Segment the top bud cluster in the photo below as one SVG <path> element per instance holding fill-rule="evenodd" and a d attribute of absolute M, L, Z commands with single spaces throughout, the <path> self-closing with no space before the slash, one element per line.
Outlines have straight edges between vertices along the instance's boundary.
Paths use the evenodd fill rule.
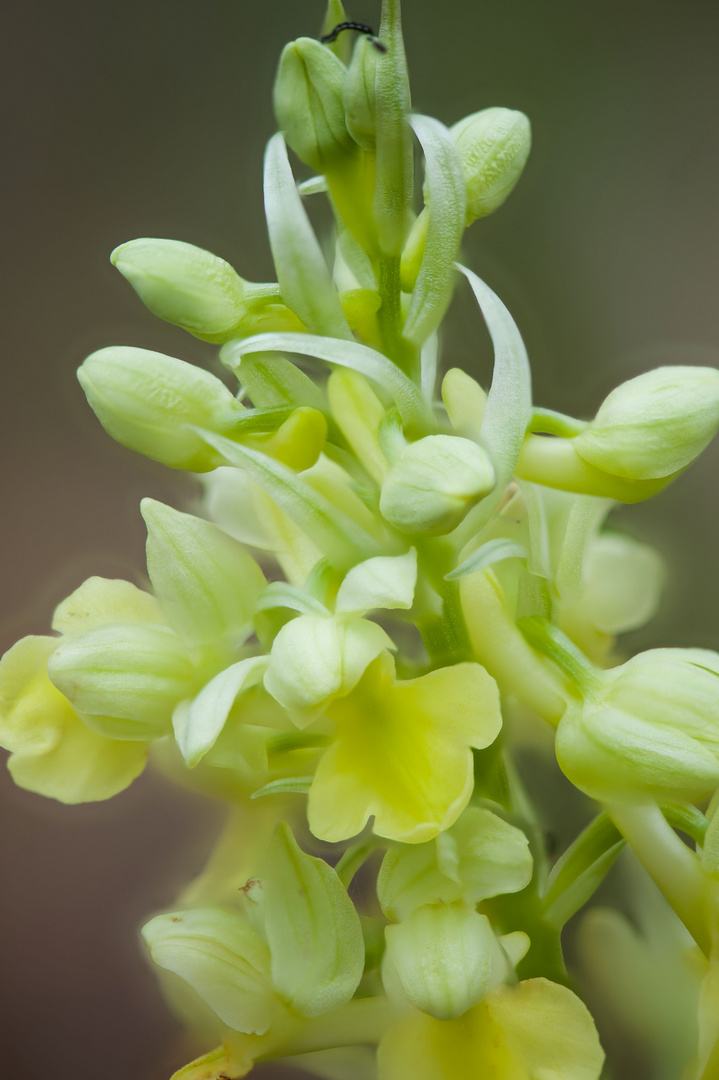
<path fill-rule="evenodd" d="M 412 111 L 397 0 L 385 0 L 378 41 L 360 36 L 347 65 L 340 57 L 346 37 L 329 45 L 303 36 L 283 50 L 273 94 L 278 127 L 265 155 L 265 211 L 277 282 L 248 283 L 222 258 L 181 241 L 141 238 L 116 247 L 111 261 L 153 313 L 220 348 L 232 385 L 180 359 L 134 347 L 100 348 L 78 369 L 81 384 L 103 428 L 120 443 L 170 467 L 199 474 L 205 494 L 202 518 L 144 499 L 150 590 L 92 577 L 57 608 L 51 637 L 24 638 L 0 661 L 0 734 L 17 784 L 68 803 L 106 798 L 128 786 L 150 756 L 176 780 L 238 807 L 243 831 L 238 845 L 225 844 L 172 915 L 159 915 L 143 931 L 154 961 L 193 989 L 178 1009 L 203 1032 L 214 1028 L 222 1045 L 177 1074 L 187 1080 L 245 1076 L 256 1060 L 375 1043 L 380 1080 L 458 1080 L 477 1075 L 597 1080 L 604 1060 L 589 1013 L 567 985 L 559 934 L 605 874 L 622 840 L 606 818 L 550 872 L 534 814 L 511 761 L 523 730 L 506 719 L 528 709 L 556 729 L 556 758 L 572 783 L 610 809 L 691 802 L 719 788 L 719 656 L 705 650 L 655 650 L 615 667 L 614 636 L 644 623 L 656 611 L 664 570 L 652 549 L 601 527 L 614 502 L 633 503 L 655 494 L 690 465 L 719 429 L 719 371 L 704 367 L 664 367 L 631 380 L 610 393 L 590 422 L 533 406 L 528 358 L 513 318 L 489 286 L 456 262 L 465 228 L 499 208 L 517 183 L 530 151 L 530 122 L 514 109 L 486 108 L 447 127 Z M 438 332 L 461 272 L 473 291 L 495 348 L 490 390 L 454 367 L 438 382 Z M 329 266 L 302 202 L 326 193 L 335 223 L 334 257 Z M 385 850 L 373 900 L 350 901 L 347 883 L 376 849 Z M 335 870 L 297 845 L 306 818 L 314 840 L 350 844 Z M 423 187 L 415 191 L 413 138 L 424 156 Z M 701 944 L 711 936 L 701 915 L 686 921 Z M 314 175 L 297 183 L 287 147 Z"/>

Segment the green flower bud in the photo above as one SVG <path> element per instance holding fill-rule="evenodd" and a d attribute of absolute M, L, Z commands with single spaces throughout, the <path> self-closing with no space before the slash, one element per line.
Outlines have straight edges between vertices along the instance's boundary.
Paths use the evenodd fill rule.
<path fill-rule="evenodd" d="M 571 703 L 557 730 L 556 747 L 559 764 L 573 783 L 592 797 L 617 804 L 655 799 L 669 801 L 692 801 L 719 787 L 719 654 L 703 649 L 658 649 L 639 654 L 625 664 L 603 674 L 601 683 L 582 705 Z"/>
<path fill-rule="evenodd" d="M 356 686 L 368 666 L 385 649 L 394 647 L 392 641 L 376 622 L 352 616 L 327 617 L 320 615 L 302 615 L 288 623 L 278 632 L 272 647 L 269 668 L 265 677 L 265 687 L 280 704 L 291 712 L 296 723 L 304 726 L 317 716 L 335 697 L 345 695 Z"/>
<path fill-rule="evenodd" d="M 387 952 L 407 995 L 416 1007 L 440 1020 L 448 1020 L 462 1015 L 485 996 L 491 985 L 493 961 L 498 949 L 488 918 L 463 904 L 425 905 L 415 910 L 404 922 L 386 929 Z"/>
<path fill-rule="evenodd" d="M 52 682 L 80 713 L 92 716 L 126 719 L 134 722 L 135 730 L 129 724 L 121 736 L 127 738 L 146 739 L 165 734 L 169 729 L 173 708 L 182 698 L 191 696 L 196 689 L 196 676 L 187 651 L 181 640 L 169 627 L 159 624 L 137 622 L 99 626 L 63 640 L 48 660 L 48 673 Z"/>
<path fill-rule="evenodd" d="M 495 211 L 506 199 L 517 183 L 528 157 L 531 145 L 531 130 L 528 118 L 521 112 L 493 106 L 464 118 L 450 128 L 458 146 L 467 184 L 467 225 Z"/>
<path fill-rule="evenodd" d="M 391 919 L 404 920 L 417 908 L 427 904 L 450 903 L 460 900 L 471 906 L 493 896 L 517 892 L 525 888 L 532 876 L 533 862 L 526 836 L 519 830 L 484 808 L 468 807 L 453 826 L 428 843 L 391 847 L 384 858 L 377 881 L 377 893 L 383 911 Z"/>
<path fill-rule="evenodd" d="M 353 146 L 346 126 L 343 99 L 343 87 L 346 69 L 339 59 L 327 48 L 314 39 L 303 37 L 289 43 L 282 52 L 274 89 L 274 108 L 277 121 L 287 143 L 300 159 L 317 172 L 325 172 L 330 165 Z"/>
<path fill-rule="evenodd" d="M 166 239 L 142 238 L 125 243 L 114 249 L 110 257 L 113 264 L 136 291 L 143 303 L 157 316 L 186 330 L 201 339 L 213 342 L 224 342 L 247 312 L 246 294 L 247 284 L 227 262 L 212 253 L 188 243 Z"/>
<path fill-rule="evenodd" d="M 134 347 L 116 346 L 99 350 L 89 356 L 78 370 L 78 378 L 90 404 L 105 430 L 120 443 L 168 466 L 198 472 L 210 471 L 222 461 L 194 430 L 194 426 L 223 434 L 230 433 L 244 409 L 219 379 L 198 367 L 160 353 Z"/>
<path fill-rule="evenodd" d="M 386 520 L 402 532 L 440 535 L 449 532 L 458 525 L 470 507 L 491 490 L 495 483 L 494 469 L 485 451 L 472 441 L 456 436 L 432 435 L 407 445 L 392 466 L 382 486 L 379 509 Z"/>
<path fill-rule="evenodd" d="M 354 140 L 365 149 L 373 149 L 375 144 L 376 122 L 375 93 L 375 77 L 377 61 L 380 55 L 377 49 L 369 39 L 363 36 L 357 41 L 344 85 L 343 96 L 347 129 Z"/>
<path fill-rule="evenodd" d="M 266 583 L 261 569 L 244 547 L 211 522 L 178 511 L 157 501 L 145 498 L 141 503 L 141 511 L 147 526 L 147 566 L 154 590 L 172 627 L 191 649 L 225 641 L 235 646 L 244 642 L 251 630 L 255 602 Z"/>
<path fill-rule="evenodd" d="M 647 480 L 667 477 L 688 466 L 705 448 L 719 429 L 719 371 L 713 368 L 670 366 L 656 369 L 625 382 L 610 393 L 600 407 L 594 420 L 571 441 L 583 460 L 605 472 L 631 480 Z"/>

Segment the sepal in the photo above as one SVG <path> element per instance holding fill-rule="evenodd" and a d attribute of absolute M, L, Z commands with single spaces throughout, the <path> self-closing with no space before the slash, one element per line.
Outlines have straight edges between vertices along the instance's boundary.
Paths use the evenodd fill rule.
<path fill-rule="evenodd" d="M 265 893 L 263 910 L 265 930 L 272 957 L 272 981 L 277 991 L 290 1006 L 304 1016 L 312 1017 L 349 1003 L 360 981 L 364 964 L 364 945 L 359 916 L 335 872 L 324 860 L 306 855 L 298 846 L 288 827 L 281 824 L 271 844 L 264 880 Z"/>
<path fill-rule="evenodd" d="M 386 928 L 387 953 L 409 998 L 417 1008 L 439 1020 L 446 1020 L 459 1017 L 483 998 L 491 983 L 493 959 L 497 944 L 488 918 L 460 903 L 422 906 L 416 909 L 404 922 Z"/>
<path fill-rule="evenodd" d="M 250 1034 L 263 1034 L 269 1029 L 274 995 L 269 977 L 270 957 L 268 948 L 237 910 L 207 907 L 157 916 L 143 927 L 142 934 L 154 962 L 184 979 L 214 1011 L 223 1023 L 234 1030 Z"/>
<path fill-rule="evenodd" d="M 402 532 L 435 535 L 446 534 L 456 527 L 473 504 L 494 489 L 495 473 L 486 451 L 470 440 L 448 435 L 432 435 L 408 444 L 392 466 L 382 486 L 380 510 L 385 519 Z"/>
<path fill-rule="evenodd" d="M 266 583 L 260 567 L 243 546 L 211 522 L 176 510 L 155 500 L 146 498 L 141 503 L 141 511 L 147 527 L 147 565 L 150 578 L 167 620 L 189 648 L 225 643 L 232 647 L 242 643 L 251 631 L 255 604 Z"/>

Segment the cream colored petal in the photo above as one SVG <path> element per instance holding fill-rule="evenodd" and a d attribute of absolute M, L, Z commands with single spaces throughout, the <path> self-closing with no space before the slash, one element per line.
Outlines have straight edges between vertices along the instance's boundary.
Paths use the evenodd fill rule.
<path fill-rule="evenodd" d="M 159 623 L 164 621 L 159 603 L 153 596 L 129 582 L 121 579 L 107 579 L 95 576 L 88 579 L 68 597 L 59 604 L 54 613 L 51 629 L 63 634 L 76 634 L 98 626 L 118 622 L 145 621 Z"/>
<path fill-rule="evenodd" d="M 387 652 L 371 665 L 353 693 L 332 703 L 327 714 L 336 724 L 336 740 L 320 761 L 309 795 L 308 811 L 311 830 L 321 839 L 337 841 L 358 833 L 372 814 L 376 834 L 416 844 L 432 838 L 455 821 L 469 800 L 473 784 L 472 746 L 486 746 L 495 738 L 501 725 L 497 686 L 478 664 L 460 664 L 405 683 L 394 683 L 394 663 Z"/>

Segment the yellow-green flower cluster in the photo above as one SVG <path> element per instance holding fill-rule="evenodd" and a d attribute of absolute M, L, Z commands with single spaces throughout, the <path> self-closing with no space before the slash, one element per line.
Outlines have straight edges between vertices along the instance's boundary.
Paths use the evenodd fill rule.
<path fill-rule="evenodd" d="M 231 804 L 232 822 L 198 881 L 142 931 L 175 1010 L 217 1047 L 175 1074 L 180 1080 L 244 1077 L 260 1059 L 298 1059 L 325 1077 L 436 1080 L 598 1080 L 604 1059 L 591 1016 L 569 985 L 560 936 L 566 921 L 587 902 L 627 840 L 705 953 L 704 999 L 715 1002 L 718 897 L 716 824 L 692 804 L 719 791 L 719 655 L 702 649 L 656 649 L 620 663 L 615 637 L 643 625 L 657 610 L 665 571 L 649 546 L 604 526 L 612 506 L 649 498 L 685 470 L 719 430 L 719 372 L 675 365 L 640 375 L 612 391 L 589 422 L 533 406 L 528 358 L 517 325 L 495 292 L 457 260 L 465 228 L 501 207 L 521 175 L 530 149 L 529 121 L 517 109 L 484 108 L 452 126 L 411 112 L 398 0 L 384 0 L 378 36 L 346 21 L 340 0 L 330 0 L 324 41 L 301 37 L 282 52 L 273 96 L 278 127 L 265 153 L 264 203 L 277 282 L 249 283 L 220 257 L 181 241 L 143 238 L 116 247 L 111 260 L 152 312 L 220 349 L 224 378 L 174 357 L 126 345 L 99 349 L 81 364 L 79 381 L 104 430 L 129 449 L 194 475 L 204 494 L 196 516 L 144 499 L 149 587 L 91 577 L 57 608 L 49 637 L 24 638 L 0 661 L 0 738 L 17 784 L 68 803 L 108 798 L 130 785 L 149 757 L 181 783 Z M 550 869 L 540 815 L 524 789 L 517 754 L 544 720 L 555 730 L 556 759 L 569 782 L 603 806 Z M 438 380 L 438 332 L 460 272 L 472 290 L 495 350 L 489 390 L 455 367 Z M 325 193 L 336 225 L 334 256 L 328 263 L 303 202 Z M 717 1061 L 717 1028 L 704 1019 L 698 1062 Z M 349 58 L 334 39 L 363 29 Z M 316 175 L 297 182 L 288 149 Z M 415 138 L 423 163 L 423 185 L 414 189 Z M 675 830 L 694 838 L 702 856 L 687 846 Z"/>

